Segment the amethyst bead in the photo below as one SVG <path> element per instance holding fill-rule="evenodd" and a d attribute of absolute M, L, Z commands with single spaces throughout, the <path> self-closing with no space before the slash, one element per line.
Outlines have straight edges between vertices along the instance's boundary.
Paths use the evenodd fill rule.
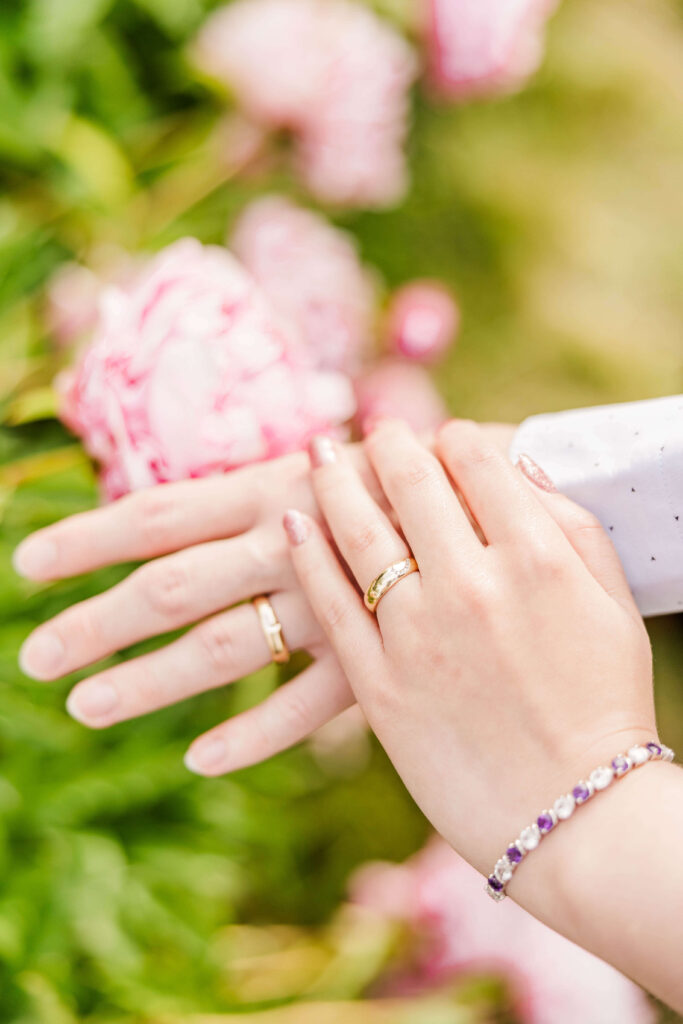
<path fill-rule="evenodd" d="M 573 814 L 576 807 L 591 799 L 596 794 L 610 786 L 614 779 L 622 776 L 652 759 L 673 761 L 675 752 L 657 741 L 633 745 L 626 753 L 617 754 L 605 765 L 598 766 L 587 776 L 576 784 L 571 793 L 562 794 L 549 809 L 542 811 L 534 822 L 522 829 L 518 838 L 510 843 L 502 857 L 497 861 L 493 873 L 487 878 L 486 892 L 496 903 L 504 900 L 507 894 L 506 885 L 512 879 L 514 871 L 527 854 L 537 848 L 544 836 Z"/>
<path fill-rule="evenodd" d="M 591 795 L 589 788 L 583 782 L 575 786 L 572 793 L 576 802 L 580 804 L 588 800 Z"/>

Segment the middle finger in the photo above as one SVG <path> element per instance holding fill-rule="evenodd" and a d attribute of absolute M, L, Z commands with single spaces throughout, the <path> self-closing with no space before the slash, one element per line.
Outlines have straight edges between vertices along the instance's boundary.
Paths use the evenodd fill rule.
<path fill-rule="evenodd" d="M 99 660 L 144 639 L 180 628 L 256 594 L 284 589 L 293 582 L 293 573 L 284 542 L 278 533 L 264 527 L 237 538 L 205 543 L 145 564 L 120 583 L 104 593 L 71 607 L 34 631 L 23 646 L 19 660 L 26 674 L 42 680 L 51 680 Z"/>

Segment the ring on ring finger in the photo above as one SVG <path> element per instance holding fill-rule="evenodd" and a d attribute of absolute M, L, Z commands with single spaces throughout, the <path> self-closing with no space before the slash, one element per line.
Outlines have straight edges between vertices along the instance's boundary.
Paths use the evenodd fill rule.
<path fill-rule="evenodd" d="M 279 664 L 285 664 L 289 662 L 291 655 L 287 644 L 284 638 L 282 626 L 269 599 L 263 595 L 252 598 L 252 603 L 257 613 L 262 630 L 270 651 L 272 662 Z"/>

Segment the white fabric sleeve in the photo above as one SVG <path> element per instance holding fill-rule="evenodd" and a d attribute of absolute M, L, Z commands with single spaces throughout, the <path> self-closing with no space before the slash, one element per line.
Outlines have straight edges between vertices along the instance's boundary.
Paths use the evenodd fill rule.
<path fill-rule="evenodd" d="M 510 453 L 514 460 L 523 452 L 531 456 L 547 473 L 561 492 L 597 515 L 615 545 L 641 613 L 645 616 L 683 611 L 683 394 L 665 398 L 530 417 L 517 429 Z"/>

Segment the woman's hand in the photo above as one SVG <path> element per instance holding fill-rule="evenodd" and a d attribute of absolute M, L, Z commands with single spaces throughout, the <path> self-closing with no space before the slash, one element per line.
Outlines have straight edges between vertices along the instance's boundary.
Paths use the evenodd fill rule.
<path fill-rule="evenodd" d="M 595 519 L 555 492 L 537 465 L 522 459 L 524 474 L 510 465 L 474 424 L 453 421 L 437 437 L 438 459 L 420 445 L 403 424 L 383 423 L 365 443 L 369 459 L 400 524 L 400 533 L 370 495 L 341 449 L 324 439 L 312 447 L 314 490 L 333 538 L 358 586 L 350 581 L 317 523 L 297 510 L 284 517 L 299 577 L 370 723 L 420 807 L 451 844 L 485 875 L 518 833 L 595 766 L 656 735 L 649 641 L 611 543 Z M 513 898 L 555 928 L 619 967 L 682 1009 L 680 908 L 683 904 L 683 877 L 678 869 L 683 832 L 683 773 L 661 760 L 627 776 L 555 830 L 514 875 L 508 889 Z M 413 553 L 420 570 L 401 579 L 380 601 L 375 617 L 365 609 L 361 594 L 387 566 Z M 486 538 L 482 544 L 453 493 L 455 483 Z"/>
<path fill-rule="evenodd" d="M 655 733 L 649 640 L 610 542 L 593 518 L 561 496 L 535 487 L 469 422 L 451 422 L 436 441 L 443 465 L 400 422 L 382 424 L 365 443 L 371 464 L 398 519 L 402 536 L 371 496 L 342 450 L 327 439 L 319 439 L 312 448 L 314 490 L 333 538 L 362 592 L 383 569 L 413 552 L 420 570 L 397 583 L 370 616 L 319 527 L 307 516 L 291 512 L 286 520 L 300 581 L 371 724 L 415 798 L 437 829 L 480 870 L 490 868 L 500 850 L 566 786 L 601 760 Z M 454 481 L 487 540 L 482 544 L 455 496 Z"/>

